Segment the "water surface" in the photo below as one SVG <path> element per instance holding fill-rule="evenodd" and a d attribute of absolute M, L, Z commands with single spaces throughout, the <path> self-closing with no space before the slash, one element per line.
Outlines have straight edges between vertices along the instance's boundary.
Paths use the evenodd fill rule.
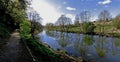
<path fill-rule="evenodd" d="M 82 56 L 86 61 L 91 62 L 120 62 L 120 39 L 116 38 L 109 37 L 94 35 L 95 36 L 91 35 L 80 34 L 74 33 L 59 32 L 55 31 L 47 31 L 46 33 L 45 29 L 42 33 L 38 34 L 39 37 L 41 41 L 48 44 L 52 48 L 55 50 L 59 49 L 64 50 L 70 55 L 77 57 L 81 57 Z"/>

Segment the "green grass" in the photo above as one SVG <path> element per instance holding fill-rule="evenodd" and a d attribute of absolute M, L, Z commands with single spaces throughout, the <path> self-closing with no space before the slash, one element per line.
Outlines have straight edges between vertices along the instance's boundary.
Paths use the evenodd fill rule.
<path fill-rule="evenodd" d="M 47 62 L 47 61 L 50 62 L 56 61 L 59 57 L 60 56 L 56 54 L 47 47 L 41 43 L 40 43 L 36 40 L 31 38 L 26 40 L 27 42 L 27 44 L 37 59 L 38 61 L 42 61 L 40 60 Z"/>

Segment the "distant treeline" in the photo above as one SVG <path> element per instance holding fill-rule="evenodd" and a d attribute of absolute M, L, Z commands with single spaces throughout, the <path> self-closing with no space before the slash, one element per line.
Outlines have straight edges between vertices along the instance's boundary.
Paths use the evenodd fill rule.
<path fill-rule="evenodd" d="M 104 10 L 98 15 L 98 19 L 94 21 L 92 21 L 92 17 L 90 12 L 88 11 L 84 11 L 79 14 L 77 14 L 75 18 L 74 23 L 72 23 L 72 20 L 68 17 L 64 16 L 66 15 L 61 15 L 61 17 L 59 17 L 55 24 L 51 23 L 47 23 L 46 25 L 46 29 L 50 30 L 54 30 L 68 32 L 82 33 L 93 34 L 99 34 L 104 35 L 115 34 L 120 33 L 120 15 L 115 16 L 117 17 L 112 18 L 112 16 L 109 11 L 105 10 Z"/>

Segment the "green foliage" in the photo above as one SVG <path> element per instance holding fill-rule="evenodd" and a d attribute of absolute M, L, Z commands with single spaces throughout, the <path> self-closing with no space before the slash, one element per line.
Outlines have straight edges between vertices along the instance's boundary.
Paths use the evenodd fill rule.
<path fill-rule="evenodd" d="M 32 38 L 28 38 L 30 39 L 26 39 L 27 43 L 29 47 L 33 52 L 33 55 L 34 53 L 37 58 L 38 56 L 38 59 L 44 59 L 44 61 L 48 61 L 49 60 L 51 62 L 51 58 L 52 60 L 52 61 L 59 57 L 58 55 L 52 52 L 49 48 L 42 44 L 38 42 L 36 42 L 38 41 Z M 40 56 L 41 56 L 41 57 L 40 58 Z"/>
<path fill-rule="evenodd" d="M 88 35 L 87 35 L 83 37 L 83 42 L 89 46 L 93 44 L 94 41 L 92 36 Z"/>
<path fill-rule="evenodd" d="M 14 31 L 15 29 L 19 29 L 20 28 L 19 25 L 21 22 L 22 21 L 25 19 L 25 7 L 26 9 L 25 5 L 26 7 L 27 5 L 26 1 L 27 2 L 26 0 L 0 0 L 0 24 L 1 22 L 0 27 L 0 37 L 7 37 L 8 36 L 10 32 Z M 21 2 L 25 2 L 26 3 L 21 3 Z M 24 9 L 23 7 L 24 6 Z"/>
<path fill-rule="evenodd" d="M 30 33 L 37 34 L 43 30 L 43 28 L 41 24 L 42 23 L 36 22 L 32 22 L 31 20 L 31 25 L 32 23 L 31 28 L 32 31 L 34 31 Z"/>
<path fill-rule="evenodd" d="M 82 28 L 84 33 L 94 33 L 94 29 L 95 27 L 93 23 L 91 22 L 86 22 L 81 25 L 83 25 Z"/>
<path fill-rule="evenodd" d="M 117 15 L 113 21 L 113 26 L 118 29 L 120 29 L 120 15 L 118 15 L 118 17 Z"/>
<path fill-rule="evenodd" d="M 22 38 L 30 38 L 31 37 L 30 30 L 30 22 L 26 20 L 25 20 L 21 22 L 20 27 L 20 33 Z"/>
<path fill-rule="evenodd" d="M 10 30 L 6 29 L 5 25 L 4 25 L 0 23 L 0 38 L 9 37 L 10 35 L 9 36 L 9 31 Z"/>

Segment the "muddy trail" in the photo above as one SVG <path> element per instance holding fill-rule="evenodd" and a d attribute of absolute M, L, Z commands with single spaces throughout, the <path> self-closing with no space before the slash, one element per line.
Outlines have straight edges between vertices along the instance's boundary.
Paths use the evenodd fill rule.
<path fill-rule="evenodd" d="M 18 32 L 13 32 L 15 33 L 12 33 L 10 38 L 9 39 L 6 44 L 1 47 L 0 48 L 0 62 L 33 62 L 32 58 L 24 45 L 23 42 L 20 41 L 20 36 Z"/>

